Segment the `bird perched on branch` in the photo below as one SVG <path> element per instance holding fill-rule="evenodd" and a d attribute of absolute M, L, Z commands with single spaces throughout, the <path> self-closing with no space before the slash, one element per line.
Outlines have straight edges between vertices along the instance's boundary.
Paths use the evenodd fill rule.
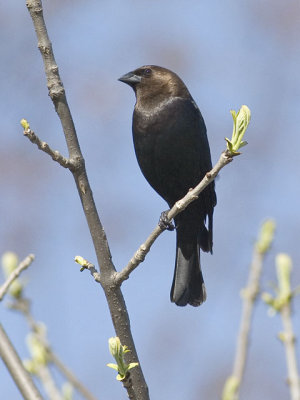
<path fill-rule="evenodd" d="M 122 76 L 118 79 L 132 87 L 136 96 L 136 102 L 133 115 L 133 138 L 136 156 L 141 170 L 146 179 L 153 188 L 171 207 L 191 189 L 196 186 L 208 171 L 212 168 L 210 150 L 206 132 L 206 127 L 200 111 L 184 83 L 174 72 L 162 67 L 151 65 L 147 65 L 139 68 Z M 200 248 L 206 252 L 212 252 L 213 238 L 213 210 L 216 203 L 216 196 L 213 182 L 201 192 L 198 199 L 193 202 L 183 211 L 175 217 L 177 240 L 176 261 L 173 282 L 171 290 L 171 301 L 180 306 L 190 305 L 198 306 L 206 300 L 206 292 L 200 264 Z"/>

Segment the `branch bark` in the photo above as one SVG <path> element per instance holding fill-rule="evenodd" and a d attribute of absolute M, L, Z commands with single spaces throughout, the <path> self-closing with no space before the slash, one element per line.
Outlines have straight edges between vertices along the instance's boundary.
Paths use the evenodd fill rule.
<path fill-rule="evenodd" d="M 51 400 L 64 400 L 62 395 L 59 390 L 53 378 L 47 365 L 40 365 L 40 366 L 37 372 L 37 375 L 41 381 L 44 389 L 48 398 Z"/>
<path fill-rule="evenodd" d="M 257 252 L 255 248 L 249 274 L 247 287 L 242 291 L 243 303 L 239 331 L 237 339 L 236 349 L 232 374 L 225 383 L 222 396 L 222 400 L 234 400 L 239 398 L 239 393 L 244 374 L 248 351 L 249 338 L 252 319 L 253 317 L 254 305 L 258 295 L 260 278 L 263 264 L 264 254 Z"/>
<path fill-rule="evenodd" d="M 254 249 L 252 261 L 250 269 L 247 287 L 242 292 L 243 301 L 242 312 L 239 330 L 236 347 L 236 351 L 232 375 L 238 382 L 237 395 L 238 395 L 240 386 L 243 378 L 248 352 L 248 347 L 251 324 L 253 316 L 254 306 L 259 292 L 260 280 L 263 265 L 264 255 L 266 254 L 263 254 Z"/>
<path fill-rule="evenodd" d="M 33 382 L 31 377 L 25 369 L 17 353 L 9 339 L 4 329 L 0 323 L 0 355 L 3 361 L 15 382 L 25 400 L 43 400 L 38 390 L 35 386 Z"/>
<path fill-rule="evenodd" d="M 61 155 L 58 151 L 51 149 L 49 145 L 44 141 L 41 141 L 37 135 L 29 128 L 25 130 L 24 131 L 24 136 L 26 136 L 32 143 L 36 144 L 39 149 L 43 151 L 47 154 L 50 155 L 53 160 L 59 163 L 62 167 L 70 169 L 72 168 L 72 162 L 67 158 Z"/>
<path fill-rule="evenodd" d="M 295 345 L 295 337 L 293 329 L 292 321 L 291 316 L 291 303 L 286 301 L 286 304 L 281 308 L 280 312 L 284 329 L 283 336 L 281 333 L 283 343 L 285 347 L 287 365 L 288 373 L 288 382 L 290 389 L 291 400 L 300 400 L 300 382 L 298 369 L 297 365 L 297 361 Z"/>

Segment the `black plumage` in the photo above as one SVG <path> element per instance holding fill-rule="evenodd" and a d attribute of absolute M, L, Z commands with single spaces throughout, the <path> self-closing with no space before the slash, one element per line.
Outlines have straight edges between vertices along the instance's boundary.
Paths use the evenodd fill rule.
<path fill-rule="evenodd" d="M 209 145 L 207 137 L 205 124 L 200 111 L 182 80 L 170 70 L 156 66 L 151 65 L 142 67 L 122 76 L 119 80 L 128 84 L 134 89 L 136 96 L 136 102 L 133 115 L 133 138 L 136 155 L 139 165 L 143 174 L 152 187 L 164 198 L 170 207 L 187 193 L 189 189 L 195 187 L 212 167 Z M 206 291 L 201 270 L 199 250 L 212 252 L 213 209 L 216 204 L 216 197 L 213 182 L 200 195 L 198 199 L 192 203 L 181 213 L 175 219 L 177 242 L 176 261 L 173 282 L 171 290 L 171 301 L 181 306 L 188 304 L 199 306 L 206 298 Z"/>

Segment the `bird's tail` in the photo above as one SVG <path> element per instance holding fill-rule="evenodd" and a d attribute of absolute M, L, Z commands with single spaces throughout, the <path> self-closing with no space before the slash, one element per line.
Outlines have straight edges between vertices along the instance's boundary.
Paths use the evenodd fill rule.
<path fill-rule="evenodd" d="M 189 304 L 193 306 L 200 306 L 206 299 L 206 291 L 200 264 L 200 258 L 199 249 L 200 245 L 196 234 L 191 240 L 191 237 L 187 237 L 186 232 L 181 232 L 179 228 L 177 231 L 177 244 L 175 268 L 173 280 L 170 297 L 172 302 L 179 306 L 185 306 Z"/>

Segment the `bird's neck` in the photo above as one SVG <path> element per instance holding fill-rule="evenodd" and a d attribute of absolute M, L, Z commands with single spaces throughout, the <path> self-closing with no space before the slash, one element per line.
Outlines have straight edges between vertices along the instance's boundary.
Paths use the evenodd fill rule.
<path fill-rule="evenodd" d="M 173 102 L 178 98 L 176 97 L 168 97 L 166 98 L 165 96 L 161 98 L 156 97 L 148 98 L 140 98 L 140 100 L 137 96 L 137 100 L 135 106 L 135 110 L 138 111 L 145 113 L 150 113 L 152 114 L 163 109 L 165 107 Z"/>

